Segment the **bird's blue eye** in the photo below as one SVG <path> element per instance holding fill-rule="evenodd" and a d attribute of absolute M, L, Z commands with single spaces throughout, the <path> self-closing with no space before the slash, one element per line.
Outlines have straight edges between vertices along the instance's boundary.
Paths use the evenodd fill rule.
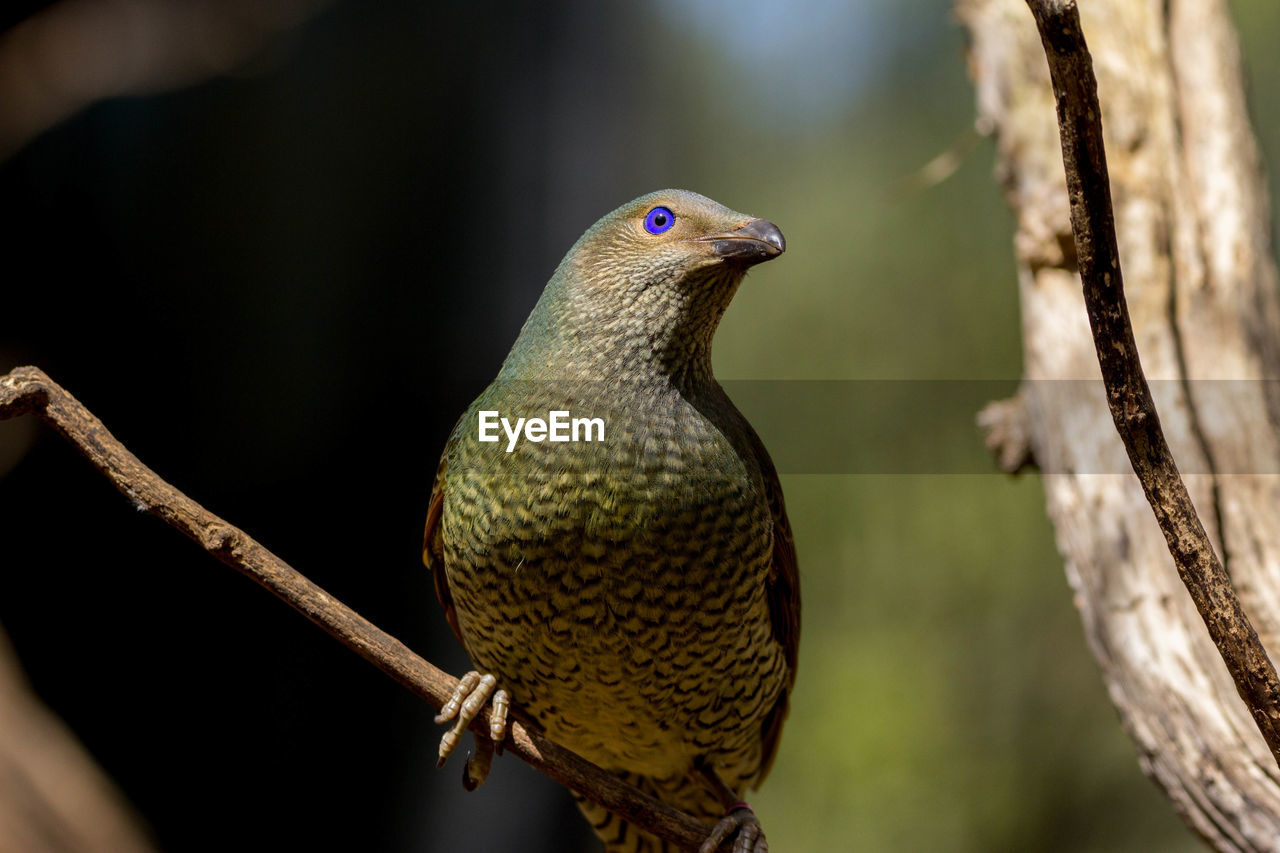
<path fill-rule="evenodd" d="M 657 235 L 665 232 L 673 226 L 675 219 L 674 215 L 667 207 L 655 207 L 647 213 L 644 222 L 645 228 L 649 233 Z"/>

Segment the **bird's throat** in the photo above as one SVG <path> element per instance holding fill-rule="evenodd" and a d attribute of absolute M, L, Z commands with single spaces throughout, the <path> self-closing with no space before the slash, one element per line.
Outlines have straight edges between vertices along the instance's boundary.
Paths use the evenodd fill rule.
<path fill-rule="evenodd" d="M 500 374 L 503 379 L 652 382 L 692 387 L 712 382 L 711 353 L 713 336 L 741 280 L 741 272 L 725 269 L 684 281 L 636 288 L 623 294 L 613 293 L 614 304 L 608 304 L 596 290 L 555 294 L 549 286 L 524 327 Z"/>

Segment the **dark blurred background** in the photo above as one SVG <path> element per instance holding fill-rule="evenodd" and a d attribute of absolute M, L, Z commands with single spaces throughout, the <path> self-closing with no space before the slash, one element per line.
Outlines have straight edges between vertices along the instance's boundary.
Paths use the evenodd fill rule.
<path fill-rule="evenodd" d="M 785 258 L 752 274 L 717 336 L 716 370 L 726 380 L 1016 380 L 1021 368 L 1009 220 L 992 177 L 991 144 L 978 144 L 945 182 L 925 187 L 910 177 L 940 153 L 964 149 L 973 113 L 960 33 L 944 0 L 767 3 L 751 0 L 614 4 L 569 0 L 522 3 L 191 2 L 160 12 L 145 0 L 9 4 L 0 16 L 0 369 L 36 363 L 81 399 L 149 466 L 434 662 L 459 673 L 467 664 L 446 626 L 419 555 L 421 526 L 438 453 L 457 415 L 493 374 L 560 255 L 600 214 L 649 189 L 680 185 L 781 224 L 791 246 Z M 39 696 L 72 727 L 169 850 L 254 846 L 391 851 L 594 850 L 568 795 L 512 758 L 500 759 L 486 787 L 465 795 L 458 762 L 435 772 L 433 711 L 278 602 L 127 501 L 59 439 L 29 419 L 0 424 L 0 616 Z M 1159 793 L 1142 776 L 1085 648 L 1034 476 L 1010 479 L 940 462 L 935 473 L 783 473 L 806 586 L 805 630 L 798 690 L 775 772 L 754 801 L 776 849 L 1163 851 L 1197 849 Z M 1280 151 L 1279 8 L 1237 1 L 1261 138 L 1272 163 Z M 981 446 L 977 430 L 935 438 L 926 418 L 902 419 L 900 439 L 972 459 Z"/>

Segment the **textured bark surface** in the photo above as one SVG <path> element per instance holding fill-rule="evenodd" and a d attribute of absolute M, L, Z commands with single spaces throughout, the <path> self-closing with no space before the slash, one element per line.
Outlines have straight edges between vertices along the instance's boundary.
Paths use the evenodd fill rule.
<path fill-rule="evenodd" d="M 997 130 L 1000 178 L 1017 218 L 1016 249 L 1024 330 L 1025 378 L 1020 404 L 990 409 L 984 419 L 1003 460 L 1018 461 L 1028 449 L 1043 471 L 1048 508 L 1092 648 L 1112 699 L 1137 746 L 1143 769 L 1163 787 L 1187 822 L 1220 850 L 1280 850 L 1280 776 L 1174 569 L 1173 562 L 1111 423 L 1100 381 L 1099 374 L 1076 268 L 1059 143 L 1046 62 L 1031 15 L 1021 0 L 961 0 L 958 13 L 972 35 L 971 63 L 981 118 Z M 1126 290 L 1139 350 L 1174 454 L 1206 525 L 1264 642 L 1274 653 L 1280 632 L 1280 464 L 1276 388 L 1259 380 L 1279 375 L 1280 316 L 1265 186 L 1244 103 L 1236 40 L 1224 3 L 1217 0 L 1094 0 L 1080 8 L 1098 79 Z"/>

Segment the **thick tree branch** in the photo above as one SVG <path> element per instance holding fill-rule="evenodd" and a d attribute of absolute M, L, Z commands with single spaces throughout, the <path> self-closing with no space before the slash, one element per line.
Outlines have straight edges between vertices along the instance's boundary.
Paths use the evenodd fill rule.
<path fill-rule="evenodd" d="M 1198 516 L 1169 449 L 1142 369 L 1124 296 L 1095 78 L 1074 0 L 1027 0 L 1038 26 L 1048 62 L 1055 95 L 1077 258 L 1086 305 L 1112 417 L 1183 581 L 1273 757 L 1280 763 L 1280 682 L 1255 629 L 1248 618 Z"/>
<path fill-rule="evenodd" d="M 450 696 L 456 681 L 324 591 L 242 531 L 208 511 L 159 477 L 111 435 L 99 419 L 37 367 L 20 367 L 0 378 L 0 421 L 30 412 L 37 415 L 77 448 L 88 460 L 134 503 L 187 535 L 210 553 L 263 586 L 385 673 L 438 709 Z M 601 805 L 633 824 L 686 850 L 697 850 L 711 828 L 638 790 L 550 740 L 533 725 L 514 719 L 508 733 L 505 748 L 554 780 Z M 479 737 L 486 737 L 487 717 L 481 715 L 471 727 Z"/>

